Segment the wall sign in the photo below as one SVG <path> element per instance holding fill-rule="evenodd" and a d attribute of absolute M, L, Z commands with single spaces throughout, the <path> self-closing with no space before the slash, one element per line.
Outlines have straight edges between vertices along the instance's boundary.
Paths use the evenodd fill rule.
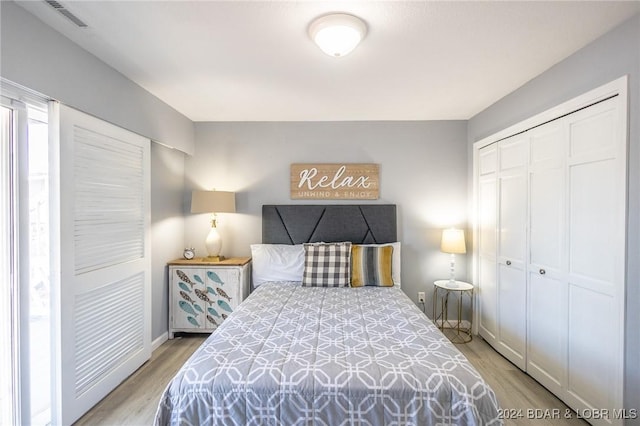
<path fill-rule="evenodd" d="M 379 199 L 379 164 L 350 164 L 339 163 L 335 164 L 291 164 L 290 195 L 291 199 L 373 199 Z"/>

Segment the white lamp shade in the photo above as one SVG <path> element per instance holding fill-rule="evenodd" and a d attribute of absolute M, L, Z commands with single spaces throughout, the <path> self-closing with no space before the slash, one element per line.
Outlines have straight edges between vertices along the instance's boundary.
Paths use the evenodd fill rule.
<path fill-rule="evenodd" d="M 235 204 L 235 193 L 224 191 L 193 191 L 192 194 L 191 209 L 191 213 L 233 213 L 236 211 Z"/>
<path fill-rule="evenodd" d="M 442 231 L 441 250 L 442 252 L 454 254 L 461 254 L 466 253 L 466 248 L 464 234 L 464 230 L 451 228 L 450 229 L 446 229 Z"/>
<path fill-rule="evenodd" d="M 322 51 L 331 56 L 338 57 L 344 56 L 351 52 L 360 42 L 366 34 L 367 29 L 365 23 L 360 19 L 352 15 L 340 13 L 336 13 L 320 17 L 313 21 L 309 28 L 309 34 L 311 38 L 319 47 Z"/>

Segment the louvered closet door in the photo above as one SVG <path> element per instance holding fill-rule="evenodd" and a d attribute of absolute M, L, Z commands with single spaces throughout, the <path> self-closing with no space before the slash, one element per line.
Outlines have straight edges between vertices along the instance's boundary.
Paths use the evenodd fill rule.
<path fill-rule="evenodd" d="M 65 106 L 59 106 L 60 232 L 60 290 L 59 303 L 60 325 L 58 346 L 60 363 L 56 420 L 61 424 L 69 425 L 106 395 L 150 357 L 151 351 L 150 326 L 149 165 L 149 140 Z"/>

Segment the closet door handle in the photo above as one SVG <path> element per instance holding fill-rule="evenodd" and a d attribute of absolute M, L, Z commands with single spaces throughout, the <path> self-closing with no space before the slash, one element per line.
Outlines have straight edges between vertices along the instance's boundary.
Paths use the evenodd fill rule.
<path fill-rule="evenodd" d="M 541 275 L 545 275 L 546 273 L 545 269 L 540 269 L 539 272 Z"/>
<path fill-rule="evenodd" d="M 507 260 L 506 263 L 507 266 L 511 265 L 512 262 L 509 260 Z"/>

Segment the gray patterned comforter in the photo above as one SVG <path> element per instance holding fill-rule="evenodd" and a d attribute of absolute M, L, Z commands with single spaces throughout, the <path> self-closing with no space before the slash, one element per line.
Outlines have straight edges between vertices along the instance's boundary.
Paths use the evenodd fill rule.
<path fill-rule="evenodd" d="M 466 359 L 398 287 L 330 288 L 302 288 L 299 283 L 268 283 L 259 287 L 199 348 L 176 375 L 161 397 L 155 420 L 156 425 L 423 425 L 448 424 L 481 425 L 499 424 L 496 397 L 490 388 Z"/>

